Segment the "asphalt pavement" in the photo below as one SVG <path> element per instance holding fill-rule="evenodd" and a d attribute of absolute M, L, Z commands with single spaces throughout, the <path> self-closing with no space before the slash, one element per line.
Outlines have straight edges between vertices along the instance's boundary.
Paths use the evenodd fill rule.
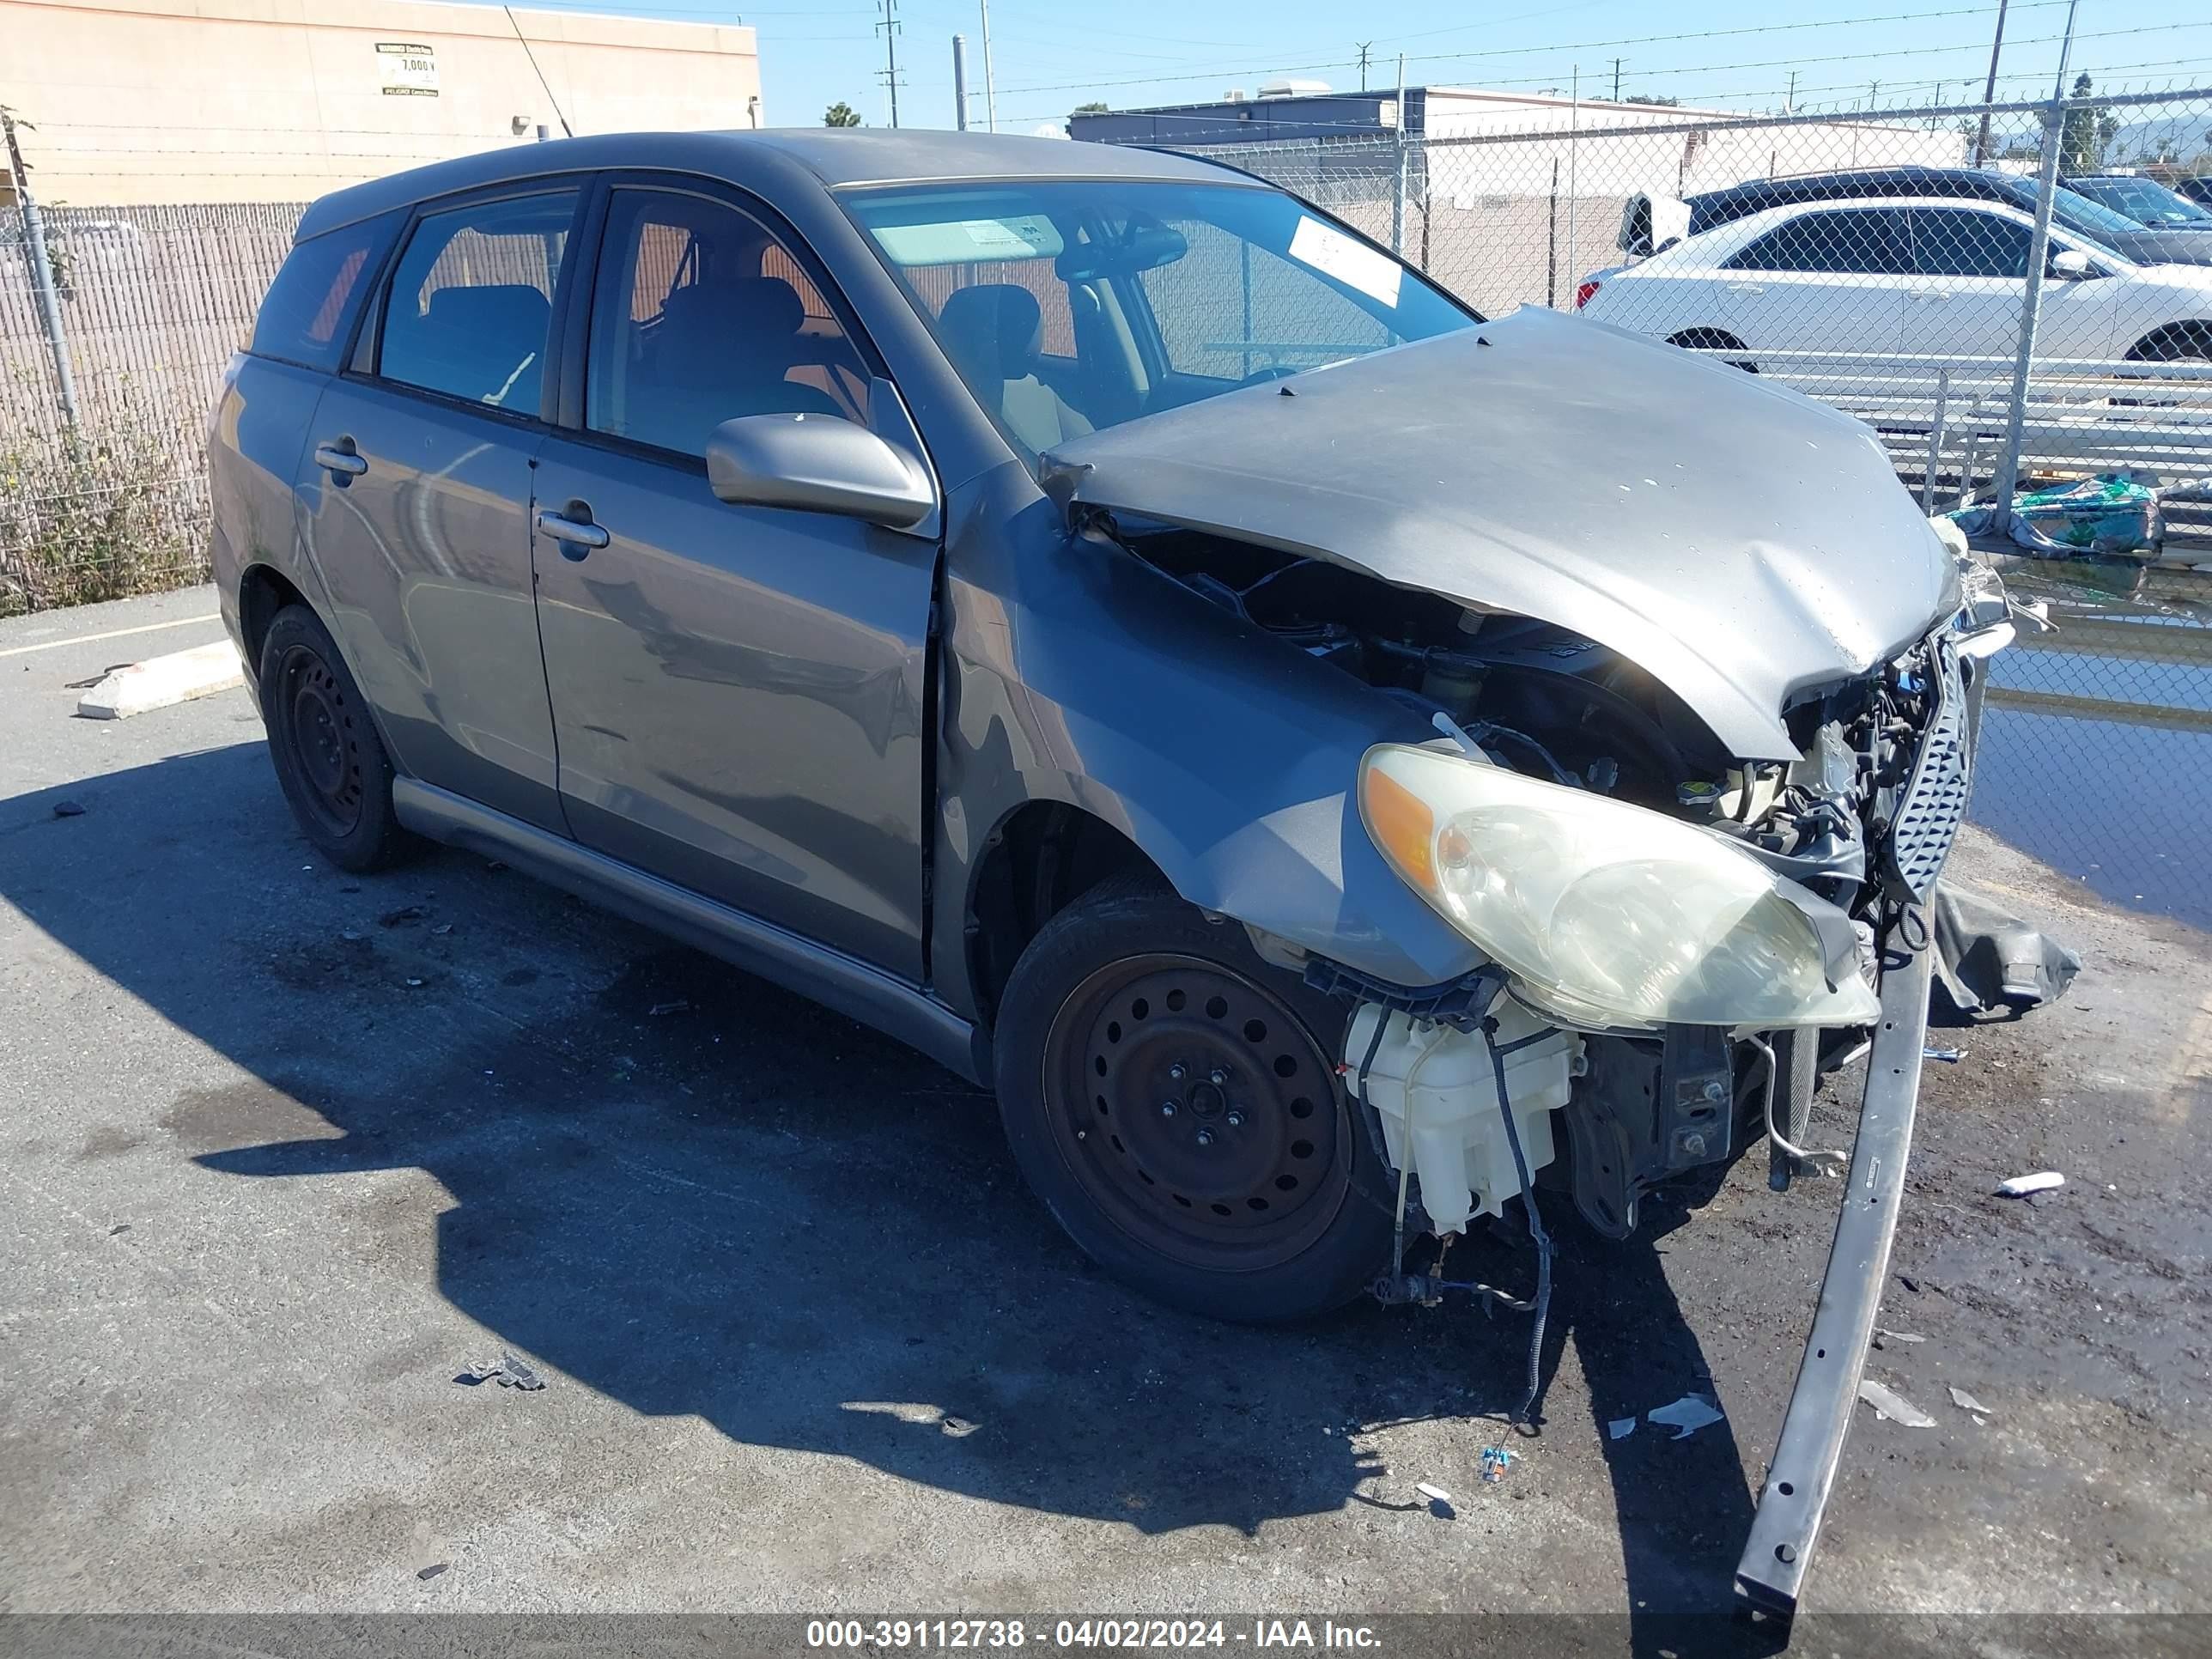
<path fill-rule="evenodd" d="M 327 867 L 293 829 L 243 691 L 112 723 L 76 719 L 72 684 L 133 658 L 219 638 L 208 589 L 0 623 L 0 1611 L 1573 1610 L 1643 1620 L 1721 1606 L 1796 1365 L 1833 1222 L 1832 1182 L 1770 1192 L 1762 1149 L 1715 1181 L 1655 1194 L 1644 1237 L 1604 1247 L 1565 1215 L 1541 1426 L 1495 1485 L 1479 1468 L 1520 1388 L 1523 1325 L 1466 1309 L 1354 1310 L 1293 1332 L 1217 1327 L 1146 1304 L 1089 1269 L 1018 1180 L 988 1098 L 860 1026 L 472 856 L 441 851 L 371 878 Z M 2212 1612 L 2206 1177 L 2212 1103 L 2212 939 L 2179 921 L 2122 909 L 1986 835 L 1970 830 L 1954 872 L 2072 942 L 2087 965 L 2067 1002 L 2024 1022 L 1933 1034 L 1964 1057 L 1930 1065 L 1874 1376 L 1936 1419 L 1914 1430 L 1859 1407 L 1807 1595 L 1815 1612 Z M 1723 1417 L 1681 1437 L 1644 1414 L 1695 1394 Z M 1527 1260 L 1486 1242 L 1455 1265 L 1519 1285 Z M 2048 1167 L 2068 1184 L 2031 1200 L 1992 1196 L 2002 1177 Z M 472 1374 L 507 1354 L 544 1382 L 526 1392 Z M 1850 1118 L 1831 1100 L 1815 1138 L 1847 1143 Z"/>

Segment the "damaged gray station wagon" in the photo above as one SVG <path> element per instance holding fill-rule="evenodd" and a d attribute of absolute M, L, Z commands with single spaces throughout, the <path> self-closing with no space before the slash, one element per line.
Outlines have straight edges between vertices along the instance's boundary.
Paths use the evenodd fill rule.
<path fill-rule="evenodd" d="M 1855 1157 L 1828 1279 L 1738 1582 L 1762 1606 L 1791 1607 L 1835 1468 L 1887 1257 L 1922 1064 L 1933 888 L 1966 805 L 1982 660 L 2012 635 L 2004 594 L 1936 538 L 1865 428 L 1781 388 L 1660 344 L 1535 307 L 1488 322 L 1330 216 L 1234 170 L 1144 151 L 961 133 L 624 135 L 518 147 L 339 191 L 308 210 L 213 417 L 214 565 L 286 795 L 309 840 L 344 869 L 371 869 L 417 836 L 493 854 L 823 1000 L 993 1087 L 1025 1176 L 1081 1249 L 1147 1295 L 1236 1320 L 1292 1320 L 1367 1294 L 1418 1303 L 1454 1290 L 1431 1243 L 1504 1216 L 1535 1249 L 1538 1333 L 1552 1255 L 1535 1190 L 1604 1235 L 1627 1237 L 1651 1185 L 1767 1139 L 1785 1179 L 1819 1076 L 1873 1044 Z"/>

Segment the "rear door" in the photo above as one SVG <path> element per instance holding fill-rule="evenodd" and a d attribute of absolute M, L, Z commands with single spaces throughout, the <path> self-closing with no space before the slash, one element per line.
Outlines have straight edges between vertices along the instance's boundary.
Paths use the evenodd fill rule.
<path fill-rule="evenodd" d="M 1903 291 L 1911 267 L 1905 210 L 1901 207 L 1854 207 L 1807 209 L 1782 222 L 1724 261 L 1720 280 L 1722 307 L 1729 330 L 1754 351 L 1887 356 L 1899 350 L 1903 332 Z M 1791 367 L 1786 359 L 1774 362 L 1778 369 Z"/>
<path fill-rule="evenodd" d="M 564 428 L 544 443 L 537 473 L 538 613 L 559 750 L 561 799 L 576 839 L 639 868 L 918 981 L 921 965 L 925 667 L 937 542 L 824 514 L 723 503 L 709 489 L 702 454 L 713 428 L 743 414 L 797 413 L 870 422 L 878 369 L 819 264 L 755 204 L 719 185 L 643 179 L 613 183 L 595 211 L 593 297 L 570 331 L 580 364 L 563 394 Z"/>
<path fill-rule="evenodd" d="M 398 767 L 409 775 L 544 828 L 561 830 L 553 738 L 532 597 L 528 517 L 532 463 L 548 428 L 545 365 L 581 191 L 575 185 L 531 185 L 432 204 L 419 211 L 404 234 L 344 374 L 330 385 L 313 416 L 302 496 L 307 544 L 332 599 L 332 623 L 365 695 L 378 707 Z"/>

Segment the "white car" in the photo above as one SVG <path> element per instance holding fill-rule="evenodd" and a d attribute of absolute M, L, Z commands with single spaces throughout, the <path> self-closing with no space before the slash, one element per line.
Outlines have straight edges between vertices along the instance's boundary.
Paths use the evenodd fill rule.
<path fill-rule="evenodd" d="M 1738 362 L 1757 368 L 1762 354 L 1817 353 L 1887 357 L 2008 358 L 2016 348 L 2033 226 L 2030 215 L 2003 204 L 1948 198 L 1843 200 L 1787 205 L 1751 215 L 1672 244 L 1638 264 L 1595 274 L 1578 286 L 1577 306 L 1587 316 L 1686 347 L 1745 353 Z M 2040 359 L 2212 361 L 2212 267 L 2137 264 L 2101 245 L 2053 227 L 2036 349 Z"/>

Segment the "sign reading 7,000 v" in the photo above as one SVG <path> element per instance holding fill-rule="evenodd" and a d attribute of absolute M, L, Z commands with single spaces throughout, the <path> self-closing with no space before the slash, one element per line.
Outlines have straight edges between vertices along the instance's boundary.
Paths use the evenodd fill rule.
<path fill-rule="evenodd" d="M 375 42 L 383 95 L 437 97 L 439 91 L 438 70 L 434 47 L 422 43 Z"/>

